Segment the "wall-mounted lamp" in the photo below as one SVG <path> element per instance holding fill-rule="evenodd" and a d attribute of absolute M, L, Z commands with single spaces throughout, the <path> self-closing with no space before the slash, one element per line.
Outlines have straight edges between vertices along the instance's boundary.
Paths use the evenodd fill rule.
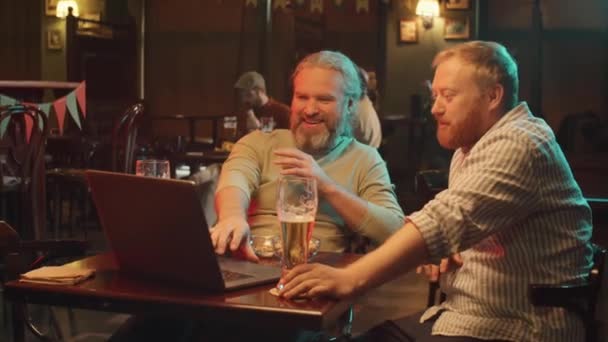
<path fill-rule="evenodd" d="M 433 26 L 433 18 L 439 16 L 439 4 L 437 0 L 419 0 L 416 9 L 416 15 L 421 16 L 422 18 L 423 26 L 426 30 Z"/>
<path fill-rule="evenodd" d="M 56 16 L 59 18 L 64 18 L 68 16 L 70 6 L 72 9 L 72 15 L 76 17 L 80 16 L 79 15 L 78 5 L 75 0 L 61 0 L 57 3 L 56 10 Z"/>

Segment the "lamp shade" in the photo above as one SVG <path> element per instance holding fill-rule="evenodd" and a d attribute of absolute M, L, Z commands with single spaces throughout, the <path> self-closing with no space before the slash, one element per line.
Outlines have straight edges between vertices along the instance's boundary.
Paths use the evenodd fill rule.
<path fill-rule="evenodd" d="M 416 14 L 420 16 L 427 17 L 438 17 L 439 15 L 439 5 L 437 1 L 438 0 L 419 0 L 419 1 L 416 8 Z"/>
<path fill-rule="evenodd" d="M 57 3 L 56 12 L 56 16 L 60 18 L 66 18 L 69 12 L 67 8 L 72 7 L 72 12 L 73 16 L 78 17 L 79 15 L 78 5 L 75 0 L 61 0 Z"/>

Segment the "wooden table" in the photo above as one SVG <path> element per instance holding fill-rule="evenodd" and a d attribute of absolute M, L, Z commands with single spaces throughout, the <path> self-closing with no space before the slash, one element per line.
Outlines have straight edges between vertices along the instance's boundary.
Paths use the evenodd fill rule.
<path fill-rule="evenodd" d="M 225 151 L 205 150 L 194 152 L 178 152 L 174 153 L 170 156 L 170 160 L 172 168 L 172 178 L 176 178 L 176 167 L 181 164 L 186 164 L 190 169 L 190 174 L 195 174 L 199 170 L 200 166 L 206 166 L 217 163 L 219 164 L 223 164 L 229 156 L 229 152 Z"/>
<path fill-rule="evenodd" d="M 16 307 L 26 303 L 42 304 L 135 314 L 142 313 L 161 313 L 165 316 L 194 318 L 209 321 L 246 323 L 251 327 L 275 327 L 280 321 L 280 327 L 285 329 L 318 331 L 331 330 L 350 309 L 352 302 L 347 300 L 339 301 L 324 299 L 293 301 L 282 299 L 268 293 L 273 284 L 217 294 L 209 294 L 196 289 L 190 289 L 160 282 L 133 278 L 119 272 L 113 255 L 109 253 L 74 261 L 71 266 L 79 268 L 96 268 L 96 276 L 76 286 L 58 286 L 11 281 L 5 284 L 5 298 L 13 302 Z M 358 255 L 350 254 L 321 253 L 315 257 L 315 261 L 338 266 L 345 265 L 357 259 Z M 24 335 L 24 322 L 14 322 L 14 340 L 21 341 Z"/>
<path fill-rule="evenodd" d="M 280 326 L 287 329 L 320 331 L 324 330 L 338 336 L 341 331 L 350 329 L 355 336 L 388 319 L 400 318 L 420 311 L 426 307 L 428 284 L 427 278 L 411 272 L 381 286 L 352 301 L 335 301 L 324 299 L 300 302 L 295 302 L 277 298 L 267 292 L 273 285 L 268 285 L 213 295 L 131 278 L 117 272 L 117 266 L 110 253 L 73 262 L 71 266 L 96 268 L 96 277 L 76 286 L 54 286 L 12 282 L 6 283 L 5 298 L 17 304 L 34 303 L 134 314 L 159 312 L 167 315 L 200 318 L 211 320 L 216 319 L 241 324 L 245 322 L 254 327 Z M 357 260 L 361 255 L 327 253 L 321 252 L 310 261 L 342 266 Z M 14 325 L 15 337 L 24 332 L 22 321 Z"/>
<path fill-rule="evenodd" d="M 212 146 L 219 147 L 220 145 L 219 127 L 223 120 L 224 116 L 222 115 L 211 116 L 191 115 L 162 115 L 158 116 L 151 116 L 152 120 L 164 120 L 183 121 L 187 121 L 188 124 L 190 144 L 194 145 L 196 142 L 196 121 L 210 121 L 212 126 L 211 125 L 212 133 Z"/>

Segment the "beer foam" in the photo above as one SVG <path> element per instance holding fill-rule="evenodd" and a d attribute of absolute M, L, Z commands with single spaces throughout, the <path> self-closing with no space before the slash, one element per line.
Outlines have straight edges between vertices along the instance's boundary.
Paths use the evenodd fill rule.
<path fill-rule="evenodd" d="M 283 222 L 310 222 L 315 220 L 315 219 L 314 215 L 308 214 L 304 215 L 300 215 L 291 213 L 279 213 L 279 220 Z"/>

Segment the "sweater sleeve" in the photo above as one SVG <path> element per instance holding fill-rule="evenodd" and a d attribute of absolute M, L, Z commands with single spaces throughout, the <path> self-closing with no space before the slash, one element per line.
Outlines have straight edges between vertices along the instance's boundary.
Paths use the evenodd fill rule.
<path fill-rule="evenodd" d="M 369 168 L 362 173 L 363 177 L 360 184 L 358 195 L 367 202 L 367 212 L 362 221 L 355 229 L 358 233 L 368 237 L 378 244 L 383 242 L 404 224 L 404 215 L 402 210 L 397 201 L 395 193 L 385 163 L 376 150 L 369 149 L 373 154 L 373 158 Z"/>
<path fill-rule="evenodd" d="M 229 156 L 222 166 L 222 168 L 216 193 L 227 187 L 233 186 L 240 189 L 250 198 L 251 194 L 259 185 L 261 177 L 261 169 L 258 155 L 255 146 L 259 132 L 252 132 L 241 139 L 235 144 Z"/>

